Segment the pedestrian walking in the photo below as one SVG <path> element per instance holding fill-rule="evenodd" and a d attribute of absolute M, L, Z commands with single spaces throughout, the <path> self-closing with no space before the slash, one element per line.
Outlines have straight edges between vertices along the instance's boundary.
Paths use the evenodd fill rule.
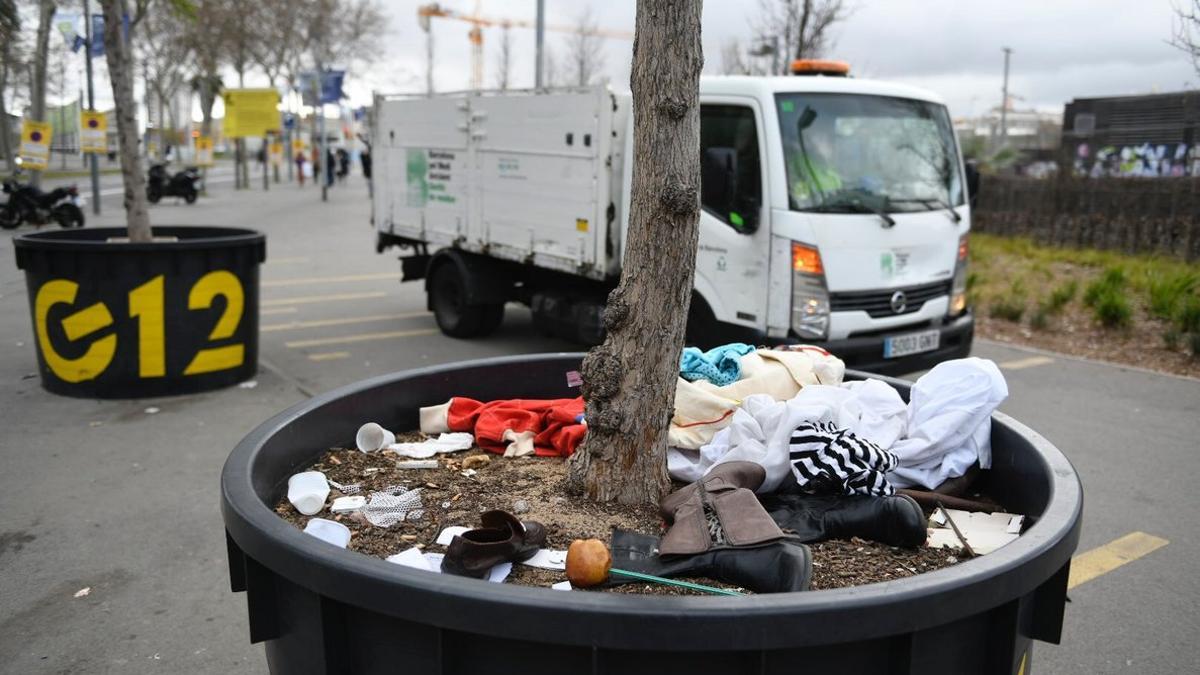
<path fill-rule="evenodd" d="M 325 167 L 325 174 L 326 186 L 329 187 L 333 186 L 335 178 L 336 166 L 336 158 L 332 148 L 326 148 Z"/>
<path fill-rule="evenodd" d="M 363 174 L 366 180 L 368 189 L 368 194 L 369 198 L 373 198 L 372 169 L 372 160 L 370 146 L 368 143 L 360 154 L 360 160 Z"/>
<path fill-rule="evenodd" d="M 305 165 L 307 160 L 303 151 L 301 151 L 296 153 L 295 160 L 294 160 L 297 167 L 297 176 L 300 187 L 304 187 L 305 175 Z"/>

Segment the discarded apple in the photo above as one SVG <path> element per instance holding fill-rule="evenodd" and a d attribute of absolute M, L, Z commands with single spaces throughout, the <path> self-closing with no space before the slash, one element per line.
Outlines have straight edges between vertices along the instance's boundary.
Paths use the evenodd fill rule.
<path fill-rule="evenodd" d="M 603 582 L 608 578 L 612 560 L 609 551 L 604 543 L 596 538 L 586 540 L 575 540 L 569 545 L 566 561 L 566 576 L 573 586 L 583 588 L 594 586 Z"/>

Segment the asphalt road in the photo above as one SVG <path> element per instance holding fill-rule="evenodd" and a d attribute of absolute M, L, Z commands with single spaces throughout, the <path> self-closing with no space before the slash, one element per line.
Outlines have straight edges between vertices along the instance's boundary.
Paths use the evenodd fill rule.
<path fill-rule="evenodd" d="M 255 386 L 186 397 L 138 401 L 75 400 L 49 395 L 38 385 L 24 278 L 11 263 L 0 268 L 0 405 L 6 412 L 0 431 L 0 514 L 0 671 L 27 673 L 265 673 L 261 647 L 249 645 L 244 596 L 229 593 L 217 489 L 220 466 L 234 444 L 261 421 L 312 394 L 388 371 L 492 355 L 577 349 L 535 333 L 527 311 L 511 305 L 500 332 L 482 341 L 458 341 L 439 335 L 419 283 L 401 285 L 394 255 L 376 255 L 362 178 L 354 175 L 321 203 L 318 189 L 285 184 L 235 193 L 230 182 L 210 183 L 210 195 L 191 207 L 168 200 L 150 210 L 155 224 L 218 224 L 253 227 L 268 233 L 268 260 L 262 273 L 261 366 Z M 1087 500 L 1080 554 L 1132 533 L 1144 533 L 1170 542 L 1071 590 L 1063 646 L 1036 645 L 1034 673 L 1179 673 L 1200 671 L 1197 559 L 1195 465 L 1200 427 L 1200 382 L 981 342 L 974 353 L 998 361 L 1012 391 L 1002 409 L 1043 434 L 1067 453 L 1082 477 Z M 120 223 L 119 190 L 103 198 L 104 214 L 92 224 Z M 0 234 L 0 257 L 12 261 L 11 233 Z"/>

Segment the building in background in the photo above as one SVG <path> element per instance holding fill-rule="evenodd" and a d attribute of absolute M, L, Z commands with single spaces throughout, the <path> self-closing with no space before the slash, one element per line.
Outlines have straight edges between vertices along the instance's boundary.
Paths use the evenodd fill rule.
<path fill-rule="evenodd" d="M 1074 99 L 1064 107 L 1062 132 L 1064 153 L 1069 157 L 1076 174 L 1096 177 L 1105 176 L 1137 177 L 1200 176 L 1200 89 L 1172 93 L 1138 96 Z"/>
<path fill-rule="evenodd" d="M 983 115 L 954 119 L 954 127 L 965 156 L 981 163 L 994 172 L 1013 173 L 1042 177 L 1053 172 L 1057 166 L 1056 157 L 1060 151 L 1062 119 L 1058 112 L 1013 109 L 1011 100 L 1006 114 L 1002 116 L 1000 107 L 996 106 Z"/>

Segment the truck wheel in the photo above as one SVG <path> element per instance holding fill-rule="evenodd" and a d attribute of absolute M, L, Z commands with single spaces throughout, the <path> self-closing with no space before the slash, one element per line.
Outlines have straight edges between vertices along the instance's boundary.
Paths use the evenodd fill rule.
<path fill-rule="evenodd" d="M 448 336 L 460 338 L 482 337 L 493 332 L 503 320 L 504 304 L 468 304 L 466 297 L 466 283 L 454 264 L 442 264 L 434 272 L 430 281 L 429 292 L 435 318 L 441 331 Z"/>

